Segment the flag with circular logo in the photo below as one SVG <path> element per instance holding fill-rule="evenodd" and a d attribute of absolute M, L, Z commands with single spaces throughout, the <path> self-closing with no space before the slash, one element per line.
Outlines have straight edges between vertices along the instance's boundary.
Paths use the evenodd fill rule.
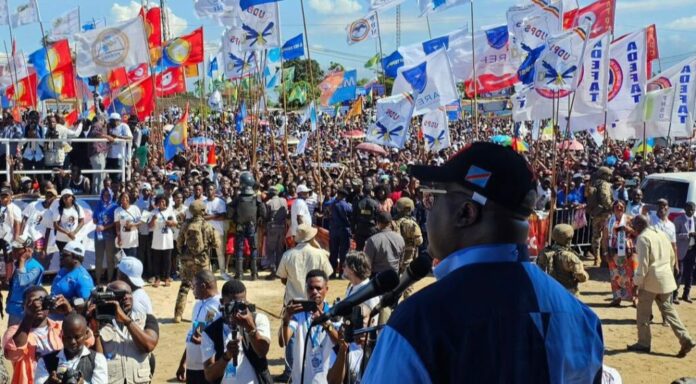
<path fill-rule="evenodd" d="M 194 64 L 202 62 L 204 58 L 204 51 L 203 28 L 201 27 L 190 34 L 178 37 L 167 41 L 163 49 L 162 61 L 163 67 L 175 67 Z"/>
<path fill-rule="evenodd" d="M 369 38 L 375 38 L 378 36 L 377 15 L 375 12 L 370 12 L 365 17 L 355 20 L 346 27 L 347 37 L 347 42 L 351 45 L 365 40 Z"/>

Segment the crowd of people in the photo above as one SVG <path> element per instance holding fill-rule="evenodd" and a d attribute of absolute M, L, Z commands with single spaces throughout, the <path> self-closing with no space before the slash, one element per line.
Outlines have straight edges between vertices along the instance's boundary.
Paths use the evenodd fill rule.
<path fill-rule="evenodd" d="M 516 128 L 508 117 L 481 116 L 477 127 L 471 115 L 450 123 L 451 147 L 433 154 L 414 133 L 403 149 L 388 149 L 381 154 L 358 151 L 348 131 L 363 130 L 372 121 L 368 114 L 351 123 L 323 114 L 302 155 L 287 147 L 287 136 L 300 137 L 311 129 L 298 115 L 275 112 L 241 132 L 235 130 L 233 113 L 191 116 L 189 137 L 208 137 L 215 145 L 192 146 L 165 164 L 163 146 L 153 139 L 162 127 L 110 112 L 68 126 L 58 113 L 42 118 L 33 110 L 20 123 L 7 113 L 0 125 L 1 138 L 46 138 L 63 140 L 47 142 L 16 142 L 0 147 L 12 170 L 0 188 L 0 244 L 8 263 L 6 312 L 10 322 L 2 343 L 5 358 L 13 365 L 11 383 L 60 383 L 74 373 L 90 383 L 144 383 L 152 380 L 160 328 L 144 286 L 169 290 L 176 298 L 173 320 L 181 323 L 190 289 L 196 299 L 176 379 L 190 383 L 351 382 L 384 382 L 408 371 L 417 382 L 459 382 L 447 369 L 432 371 L 439 364 L 408 345 L 444 348 L 441 336 L 414 333 L 412 322 L 422 316 L 458 316 L 473 324 L 479 320 L 462 314 L 422 311 L 438 302 L 438 292 L 481 290 L 501 297 L 465 303 L 469 306 L 515 306 L 501 287 L 484 283 L 489 270 L 479 265 L 466 271 L 469 287 L 459 287 L 452 276 L 464 273 L 463 249 L 482 244 L 507 244 L 508 248 L 479 248 L 475 259 L 525 259 L 526 217 L 551 215 L 553 245 L 539 254 L 539 266 L 575 294 L 589 277 L 581 261 L 585 256 L 610 269 L 613 306 L 626 301 L 637 306 L 638 342 L 629 350 L 650 352 L 650 308 L 656 300 L 663 317 L 679 337 L 682 357 L 695 345 L 671 304 L 691 303 L 690 291 L 696 267 L 696 231 L 693 202 L 673 222 L 668 219 L 669 203 L 662 199 L 652 214 L 642 202 L 640 182 L 647 174 L 693 170 L 690 143 L 665 144 L 646 153 L 632 151 L 632 143 L 606 141 L 600 148 L 583 132 L 573 136 L 585 149 L 576 152 L 554 147 L 565 134 L 557 131 L 557 140 L 532 140 L 527 127 Z M 373 298 L 355 310 L 359 325 L 352 328 L 334 318 L 315 325 L 311 323 L 331 308 L 326 294 L 332 279 L 348 279 L 346 296 L 369 284 L 369 279 L 388 270 L 403 274 L 418 256 L 432 257 L 438 285 L 393 313 Z M 284 373 L 271 378 L 267 356 L 274 333 L 267 317 L 246 300 L 245 273 L 249 279 L 279 279 L 285 287 L 279 343 L 286 350 Z M 581 330 L 588 338 L 589 365 L 574 377 L 591 380 L 601 370 L 602 342 L 597 316 L 579 302 L 548 287 L 548 295 L 561 298 L 592 325 Z M 522 365 L 508 366 L 507 378 L 532 369 L 558 379 L 559 375 L 530 356 L 508 355 L 500 359 Z M 476 344 L 513 350 L 491 327 L 473 328 L 458 336 L 478 338 Z M 492 143 L 467 144 L 514 132 L 531 145 L 521 154 Z M 578 220 L 592 231 L 592 243 L 585 255 L 577 254 L 571 246 Z M 351 335 L 356 328 L 386 324 L 367 369 L 369 334 Z M 483 364 L 472 354 L 461 358 L 483 382 L 501 368 Z M 537 270 L 507 270 L 521 287 L 527 278 L 537 284 L 545 279 Z M 88 238 L 94 245 L 94 270 L 84 265 Z M 181 111 L 175 108 L 163 112 L 160 120 L 176 122 Z M 46 276 L 52 257 L 60 261 L 56 276 Z M 514 318 L 521 330 L 532 330 L 531 320 Z M 46 174 L 24 175 L 21 170 L 54 170 Z M 101 139 L 94 142 L 69 142 L 72 137 Z M 510 169 L 500 168 L 501 157 L 509 160 Z M 519 307 L 520 312 L 536 312 L 539 308 Z M 535 295 L 530 284 L 520 294 Z M 177 292 L 170 286 L 174 280 L 182 281 Z M 409 353 L 396 356 L 390 346 Z M 218 278 L 225 281 L 218 292 Z"/>

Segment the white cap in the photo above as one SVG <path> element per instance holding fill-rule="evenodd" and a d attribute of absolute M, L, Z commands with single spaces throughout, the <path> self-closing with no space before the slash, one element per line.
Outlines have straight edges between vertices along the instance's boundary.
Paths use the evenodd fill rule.
<path fill-rule="evenodd" d="M 27 176 L 23 176 L 20 178 L 20 182 L 23 183 L 27 182 L 31 182 L 33 180 L 29 177 Z"/>
<path fill-rule="evenodd" d="M 69 242 L 68 242 L 63 249 L 63 251 L 68 252 L 69 252 L 78 256 L 83 257 L 85 256 L 85 249 L 81 241 L 77 240 L 73 240 Z"/>
<path fill-rule="evenodd" d="M 148 183 L 146 182 L 141 185 L 141 190 L 150 190 L 150 191 L 152 190 L 152 186 Z"/>
<path fill-rule="evenodd" d="M 73 195 L 74 197 L 74 194 L 72 190 L 68 188 L 66 188 L 61 191 L 61 197 L 68 195 Z"/>
<path fill-rule="evenodd" d="M 143 269 L 143 265 L 139 259 L 130 256 L 126 256 L 121 258 L 118 265 L 118 270 L 122 273 L 128 277 L 132 284 L 139 287 L 142 287 L 146 284 L 142 278 Z"/>
<path fill-rule="evenodd" d="M 302 184 L 299 184 L 296 190 L 297 193 L 304 193 L 311 192 L 311 188 L 310 190 L 306 185 Z"/>
<path fill-rule="evenodd" d="M 110 114 L 109 117 L 110 120 L 121 120 L 121 115 L 119 114 L 120 113 L 114 112 Z"/>

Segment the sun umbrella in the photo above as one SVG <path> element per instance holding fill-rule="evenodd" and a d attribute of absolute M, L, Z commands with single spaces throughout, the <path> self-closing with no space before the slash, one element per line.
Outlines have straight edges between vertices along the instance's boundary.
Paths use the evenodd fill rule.
<path fill-rule="evenodd" d="M 189 145 L 196 146 L 210 146 L 214 145 L 214 141 L 212 139 L 203 137 L 196 137 L 189 140 Z"/>
<path fill-rule="evenodd" d="M 567 150 L 580 151 L 584 150 L 584 146 L 579 141 L 575 140 L 566 140 L 561 143 L 557 145 L 560 150 Z"/>
<path fill-rule="evenodd" d="M 495 135 L 490 138 L 490 140 L 494 143 L 502 145 L 510 145 L 512 141 L 512 140 L 511 136 L 507 135 Z"/>
<path fill-rule="evenodd" d="M 352 131 L 343 132 L 341 135 L 346 138 L 353 139 L 361 139 L 365 137 L 365 132 L 361 130 L 350 130 Z"/>
<path fill-rule="evenodd" d="M 515 151 L 520 152 L 527 152 L 528 150 L 528 144 L 525 142 L 519 139 L 513 139 L 510 145 Z"/>
<path fill-rule="evenodd" d="M 385 149 L 378 145 L 373 143 L 361 143 L 355 147 L 355 149 L 366 152 L 378 155 L 386 155 L 387 153 Z"/>

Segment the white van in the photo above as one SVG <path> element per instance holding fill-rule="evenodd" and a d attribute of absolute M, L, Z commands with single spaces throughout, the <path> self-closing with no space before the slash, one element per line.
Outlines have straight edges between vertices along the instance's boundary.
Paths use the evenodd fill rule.
<path fill-rule="evenodd" d="M 641 185 L 644 197 L 643 202 L 648 206 L 650 211 L 655 210 L 658 199 L 663 198 L 669 202 L 670 209 L 669 218 L 672 219 L 677 215 L 682 212 L 687 202 L 696 202 L 696 172 L 679 172 L 677 173 L 670 173 L 654 174 L 648 175 Z"/>

